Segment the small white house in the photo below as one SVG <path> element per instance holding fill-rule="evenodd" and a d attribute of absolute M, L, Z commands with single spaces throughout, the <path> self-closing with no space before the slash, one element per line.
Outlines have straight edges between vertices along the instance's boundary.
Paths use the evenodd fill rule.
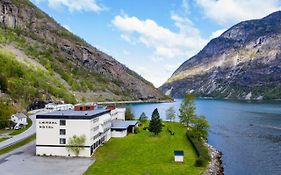
<path fill-rule="evenodd" d="M 180 150 L 175 150 L 174 153 L 174 161 L 177 162 L 183 162 L 184 160 L 184 151 Z"/>
<path fill-rule="evenodd" d="M 16 124 L 14 127 L 14 129 L 20 129 L 21 127 L 21 125 L 26 125 L 28 124 L 27 117 L 25 114 L 21 113 L 15 113 L 17 114 L 13 114 L 11 117 L 11 121 Z"/>

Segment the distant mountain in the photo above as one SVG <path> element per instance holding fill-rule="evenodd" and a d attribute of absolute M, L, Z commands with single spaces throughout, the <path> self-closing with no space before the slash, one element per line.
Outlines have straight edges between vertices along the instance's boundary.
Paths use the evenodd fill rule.
<path fill-rule="evenodd" d="M 35 99 L 42 99 L 63 100 L 67 102 L 90 101 L 135 100 L 158 100 L 166 98 L 163 94 L 150 83 L 136 73 L 117 61 L 113 58 L 105 53 L 100 51 L 64 28 L 43 12 L 27 0 L 0 0 L 0 77 L 0 86 L 1 90 L 0 97 L 4 97 L 17 102 L 29 103 Z M 1 84 L 7 84 L 5 90 Z"/>
<path fill-rule="evenodd" d="M 186 93 L 191 92 L 200 97 L 230 98 L 239 99 L 281 99 L 281 12 L 277 11 L 262 19 L 245 21 L 238 24 L 232 27 L 217 38 L 210 41 L 200 52 L 183 63 L 160 89 L 163 92 L 174 97 L 180 97 Z"/>

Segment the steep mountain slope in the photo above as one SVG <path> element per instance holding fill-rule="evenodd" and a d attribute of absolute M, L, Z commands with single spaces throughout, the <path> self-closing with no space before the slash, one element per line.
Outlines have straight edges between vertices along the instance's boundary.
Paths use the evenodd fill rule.
<path fill-rule="evenodd" d="M 160 89 L 164 92 L 174 97 L 181 97 L 184 93 L 192 92 L 197 96 L 206 97 L 227 98 L 250 99 L 281 99 L 281 12 L 278 11 L 264 18 L 257 20 L 244 21 L 230 28 L 219 37 L 212 40 L 196 55 L 189 59 L 180 66 Z"/>
<path fill-rule="evenodd" d="M 13 64 L 9 64 L 10 68 L 0 70 L 0 74 L 7 79 L 8 89 L 4 92 L 17 101 L 21 100 L 26 102 L 30 102 L 37 98 L 48 98 L 60 100 L 64 100 L 68 102 L 81 101 L 127 100 L 156 100 L 163 99 L 166 97 L 150 83 L 136 73 L 114 59 L 110 56 L 98 50 L 62 27 L 47 15 L 27 0 L 0 0 L 0 59 L 1 65 L 5 60 Z M 17 68 L 22 74 L 10 74 L 9 72 Z M 20 64 L 20 67 L 14 67 L 15 64 Z M 30 89 L 27 91 L 19 90 L 21 89 Z M 28 74 L 36 74 L 32 77 Z"/>

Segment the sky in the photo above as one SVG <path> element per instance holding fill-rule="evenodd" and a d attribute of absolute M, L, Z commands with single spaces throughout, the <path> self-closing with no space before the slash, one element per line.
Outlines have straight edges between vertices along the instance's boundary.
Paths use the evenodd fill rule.
<path fill-rule="evenodd" d="M 36 5 L 63 26 L 73 33 L 79 36 L 100 50 L 112 56 L 117 60 L 136 72 L 152 83 L 157 87 L 161 86 L 182 63 L 197 53 L 212 39 L 217 37 L 229 28 L 237 23 L 245 20 L 262 18 L 273 12 L 281 9 L 281 0 L 30 0 Z"/>

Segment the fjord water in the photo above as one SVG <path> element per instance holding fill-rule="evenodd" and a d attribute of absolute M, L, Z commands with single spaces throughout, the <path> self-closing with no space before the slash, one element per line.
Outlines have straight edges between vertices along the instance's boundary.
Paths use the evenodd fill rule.
<path fill-rule="evenodd" d="M 251 175 L 264 174 L 268 175 L 275 174 L 281 174 L 281 102 L 257 102 L 235 101 L 204 99 L 198 99 L 195 101 L 196 107 L 196 113 L 199 115 L 205 115 L 211 126 L 209 131 L 208 142 L 224 153 L 222 159 L 225 172 L 226 175 Z M 152 112 L 157 107 L 162 118 L 165 120 L 165 110 L 172 106 L 177 110 L 180 107 L 181 99 L 176 99 L 175 103 L 159 103 L 137 104 L 132 104 L 130 105 L 136 117 L 139 117 L 142 112 L 145 112 L 148 117 L 150 117 Z"/>

